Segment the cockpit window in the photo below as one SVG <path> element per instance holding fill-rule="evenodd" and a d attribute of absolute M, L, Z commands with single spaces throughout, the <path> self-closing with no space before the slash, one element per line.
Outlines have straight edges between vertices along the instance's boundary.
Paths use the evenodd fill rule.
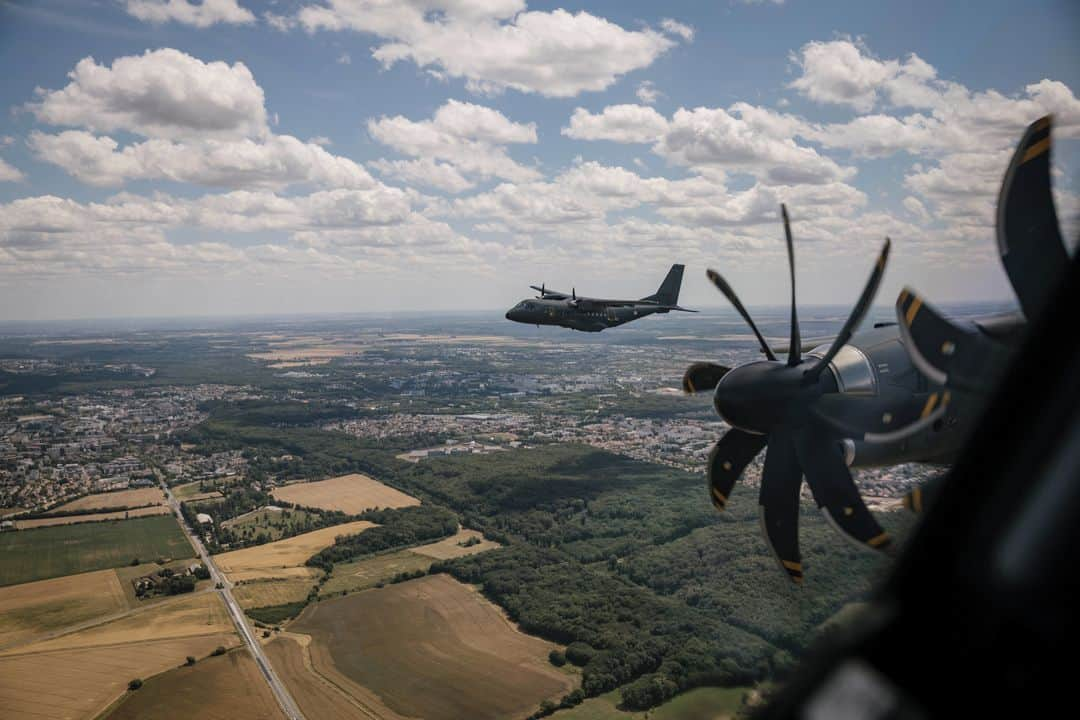
<path fill-rule="evenodd" d="M 877 389 L 876 377 L 868 359 L 862 351 L 851 345 L 844 345 L 830 363 L 830 369 L 836 379 L 839 390 L 845 393 L 857 395 L 877 395 Z M 807 354 L 821 358 L 828 350 L 829 345 L 821 345 Z"/>

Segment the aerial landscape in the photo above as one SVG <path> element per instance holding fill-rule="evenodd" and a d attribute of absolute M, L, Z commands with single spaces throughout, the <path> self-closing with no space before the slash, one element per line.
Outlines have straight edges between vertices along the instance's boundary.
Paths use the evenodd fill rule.
<path fill-rule="evenodd" d="M 884 617 L 879 604 L 957 461 L 1039 318 L 1052 312 L 1080 235 L 1079 11 L 1070 2 L 1039 0 L 1025 10 L 994 0 L 979 13 L 920 1 L 902 11 L 870 4 L 756 0 L 670 4 L 439 0 L 15 0 L 0 3 L 0 56 L 13 68 L 0 85 L 0 372 L 0 716 L 6 719 L 437 720 L 744 720 L 769 714 L 811 660 Z"/>

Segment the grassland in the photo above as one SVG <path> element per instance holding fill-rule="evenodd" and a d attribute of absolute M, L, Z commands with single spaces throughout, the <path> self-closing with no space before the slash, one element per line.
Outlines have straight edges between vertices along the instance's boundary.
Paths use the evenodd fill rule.
<path fill-rule="evenodd" d="M 475 590 L 441 574 L 310 605 L 290 627 L 291 632 L 308 634 L 312 638 L 309 650 L 313 669 L 325 677 L 339 675 L 369 690 L 376 698 L 355 698 L 376 713 L 444 720 L 520 717 L 531 713 L 546 697 L 557 701 L 577 683 L 573 677 L 552 667 L 547 658 L 554 645 L 519 632 L 498 608 L 481 597 Z"/>
<path fill-rule="evenodd" d="M 389 581 L 396 576 L 404 573 L 427 572 L 434 560 L 465 556 L 499 547 L 498 543 L 483 539 L 478 531 L 462 529 L 455 535 L 440 541 L 400 551 L 385 553 L 351 562 L 335 564 L 332 574 L 320 589 L 320 595 L 325 597 L 368 589 Z M 475 545 L 465 545 L 473 538 L 478 539 Z"/>
<path fill-rule="evenodd" d="M 51 509 L 47 514 L 59 514 L 69 512 L 90 510 L 106 508 L 112 509 L 121 508 L 137 508 L 149 505 L 161 505 L 164 500 L 162 490 L 157 487 L 149 487 L 112 492 L 91 494 Z"/>
<path fill-rule="evenodd" d="M 105 716 L 110 720 L 134 720 L 144 718 L 159 720 L 187 720 L 191 718 L 206 720 L 257 720 L 283 718 L 281 710 L 247 649 L 238 649 L 225 655 L 203 659 L 194 665 L 177 668 L 147 680 L 137 692 L 130 693 Z"/>
<path fill-rule="evenodd" d="M 189 558 L 195 553 L 172 516 L 156 516 L 136 519 L 87 524 L 66 525 L 11 532 L 0 533 L 0 586 L 15 584 L 127 565 L 135 558 L 144 560 L 160 558 Z"/>
<path fill-rule="evenodd" d="M 268 509 L 264 508 L 222 522 L 222 527 L 230 529 L 242 538 L 264 534 L 272 541 L 278 540 L 285 536 L 294 535 L 303 529 L 305 521 L 309 518 L 315 520 L 319 516 L 299 510 Z"/>
<path fill-rule="evenodd" d="M 316 482 L 291 484 L 273 490 L 272 495 L 279 500 L 303 506 L 329 510 L 337 510 L 350 514 L 358 514 L 368 510 L 414 506 L 421 503 L 418 499 L 361 474 L 354 473 Z"/>
<path fill-rule="evenodd" d="M 202 485 L 200 481 L 196 481 L 175 486 L 171 488 L 174 497 L 181 501 L 192 501 L 222 497 L 218 490 L 206 491 L 201 490 Z"/>
<path fill-rule="evenodd" d="M 649 711 L 631 712 L 618 709 L 620 695 L 618 691 L 613 691 L 597 697 L 588 699 L 577 707 L 560 711 L 551 716 L 555 720 L 726 720 L 735 718 L 744 707 L 744 698 L 753 692 L 752 688 L 722 688 L 704 687 L 690 690 Z"/>
<path fill-rule="evenodd" d="M 110 512 L 48 517 L 14 521 L 16 529 L 24 530 L 61 525 L 67 525 L 144 517 L 169 514 L 170 510 L 166 507 L 158 505 Z"/>
<path fill-rule="evenodd" d="M 316 552 L 333 544 L 336 536 L 357 533 L 374 526 L 368 521 L 357 521 L 325 528 L 286 539 L 258 546 L 220 554 L 215 557 L 215 562 L 233 581 L 290 577 L 311 577 L 311 570 L 302 566 Z M 281 572 L 290 569 L 304 572 Z"/>

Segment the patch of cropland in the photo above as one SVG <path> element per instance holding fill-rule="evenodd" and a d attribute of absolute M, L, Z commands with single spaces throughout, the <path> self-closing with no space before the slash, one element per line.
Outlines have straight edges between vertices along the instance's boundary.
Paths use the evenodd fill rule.
<path fill-rule="evenodd" d="M 128 609 L 129 605 L 124 589 L 115 571 L 103 570 L 0 588 L 0 650 L 16 645 L 49 632 Z"/>
<path fill-rule="evenodd" d="M 49 515 L 59 515 L 82 511 L 96 511 L 138 508 L 163 504 L 163 494 L 159 487 L 142 488 L 103 493 L 94 493 L 56 507 L 48 511 Z"/>
<path fill-rule="evenodd" d="M 345 677 L 351 683 L 345 686 L 352 698 L 377 716 L 399 716 L 446 720 L 521 717 L 545 699 L 559 698 L 573 689 L 575 679 L 551 666 L 547 659 L 555 646 L 517 631 L 498 609 L 468 587 L 442 574 L 311 605 L 290 628 L 291 632 L 311 635 L 309 651 L 314 670 L 324 675 Z"/>
<path fill-rule="evenodd" d="M 401 476 L 431 497 L 462 513 L 464 523 L 509 546 L 486 553 L 437 563 L 431 569 L 480 586 L 527 632 L 580 649 L 584 695 L 595 696 L 621 686 L 621 700 L 628 710 L 655 706 L 683 690 L 706 685 L 741 686 L 780 675 L 792 664 L 791 650 L 805 646 L 818 624 L 848 602 L 862 598 L 884 561 L 875 555 L 852 552 L 808 506 L 803 516 L 803 537 L 807 583 L 799 590 L 789 587 L 761 537 L 756 516 L 756 491 L 742 487 L 725 514 L 717 514 L 706 498 L 702 476 L 624 458 L 587 447 L 563 445 L 482 456 L 440 459 L 405 469 Z M 885 525 L 895 531 L 903 524 L 886 515 Z"/>
<path fill-rule="evenodd" d="M 242 648 L 219 656 L 214 656 L 199 660 L 194 664 L 177 668 L 145 681 L 137 691 L 129 693 L 106 717 L 110 720 L 133 720 L 152 717 L 158 720 L 187 720 L 195 717 L 210 720 L 269 720 L 285 717 L 248 651 Z"/>
<path fill-rule="evenodd" d="M 204 659 L 218 647 L 232 647 L 240 643 L 220 598 L 216 593 L 204 593 L 167 601 L 131 612 L 115 620 L 0 652 L 0 697 L 3 701 L 3 718 L 88 718 L 96 716 L 124 693 L 130 680 L 149 677 L 183 664 L 188 656 Z"/>
<path fill-rule="evenodd" d="M 233 580 L 295 577 L 299 575 L 310 575 L 310 571 L 298 573 L 286 571 L 303 568 L 308 559 L 320 551 L 334 544 L 336 537 L 353 537 L 374 527 L 373 523 L 366 521 L 355 521 L 350 523 L 325 528 L 286 539 L 249 548 L 224 553 L 216 556 L 215 561 L 219 568 Z"/>
<path fill-rule="evenodd" d="M 119 510 L 108 512 L 87 512 L 74 514 L 56 515 L 51 515 L 29 519 L 18 519 L 14 521 L 15 529 L 24 530 L 61 525 L 67 525 L 108 521 L 171 514 L 170 510 L 164 506 L 149 506 L 127 510 Z"/>
<path fill-rule="evenodd" d="M 135 560 L 144 562 L 160 558 L 193 558 L 195 554 L 172 515 L 162 515 L 132 519 L 56 526 L 0 533 L 0 586 L 8 585 L 128 565 Z"/>
<path fill-rule="evenodd" d="M 275 499 L 305 507 L 339 511 L 349 514 L 359 514 L 369 510 L 406 507 L 421 504 L 418 499 L 361 474 L 353 473 L 316 482 L 296 483 L 275 489 L 271 492 Z"/>

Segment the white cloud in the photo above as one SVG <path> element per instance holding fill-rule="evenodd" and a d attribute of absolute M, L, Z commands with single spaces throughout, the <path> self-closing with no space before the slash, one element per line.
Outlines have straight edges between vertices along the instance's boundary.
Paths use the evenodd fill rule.
<path fill-rule="evenodd" d="M 801 67 L 803 74 L 789 85 L 816 102 L 847 104 L 863 112 L 871 110 L 878 101 L 879 91 L 883 84 L 905 74 L 913 75 L 917 79 L 925 79 L 927 65 L 914 55 L 904 64 L 896 60 L 881 61 L 869 55 L 861 45 L 849 40 L 838 40 L 827 42 L 810 42 L 803 46 L 798 55 L 793 54 L 791 59 Z"/>
<path fill-rule="evenodd" d="M 13 182 L 21 180 L 24 177 L 21 171 L 6 162 L 0 157 L 0 182 Z"/>
<path fill-rule="evenodd" d="M 522 0 L 504 0 L 492 3 L 451 0 L 413 0 L 389 3 L 372 0 L 327 0 L 322 4 L 304 6 L 292 20 L 273 19 L 277 27 L 299 25 L 309 32 L 349 30 L 373 34 L 386 41 L 373 50 L 373 56 L 386 68 L 407 60 L 445 76 L 465 79 L 470 91 L 491 94 L 508 88 L 555 97 L 571 97 L 583 92 L 606 89 L 622 75 L 648 66 L 676 43 L 666 35 L 648 28 L 632 31 L 583 11 L 574 14 L 560 8 L 550 12 L 527 12 Z M 690 28 L 672 21 L 675 35 L 683 36 Z"/>
<path fill-rule="evenodd" d="M 453 165 L 443 162 L 438 162 L 430 158 L 422 158 L 414 160 L 397 160 L 393 161 L 382 159 L 371 162 L 370 165 L 384 175 L 397 179 L 411 185 L 422 185 L 432 187 L 453 194 L 461 193 L 472 188 L 476 185 L 463 176 Z"/>
<path fill-rule="evenodd" d="M 29 105 L 38 120 L 49 124 L 82 127 L 101 132 L 124 130 L 147 137 L 167 138 L 198 137 L 230 138 L 263 136 L 268 132 L 263 92 L 244 63 L 205 62 L 177 50 L 167 48 L 116 59 L 111 66 L 98 65 L 92 57 L 82 59 L 69 74 L 71 82 L 60 91 L 39 90 L 40 102 Z"/>
<path fill-rule="evenodd" d="M 653 81 L 641 81 L 637 88 L 635 94 L 639 101 L 648 105 L 654 104 L 661 94 L 656 88 Z"/>
<path fill-rule="evenodd" d="M 691 42 L 694 38 L 695 32 L 694 28 L 690 26 L 670 18 L 665 18 L 660 23 L 661 27 L 666 33 L 677 36 L 687 42 Z"/>
<path fill-rule="evenodd" d="M 660 139 L 667 130 L 668 122 L 659 112 L 648 106 L 626 104 L 605 107 L 600 113 L 595 115 L 580 107 L 575 109 L 568 127 L 562 129 L 562 135 L 581 140 L 607 140 L 624 143 L 652 143 Z"/>
<path fill-rule="evenodd" d="M 903 201 L 903 205 L 919 222 L 924 224 L 929 222 L 931 218 L 923 203 L 913 196 L 907 196 Z"/>
<path fill-rule="evenodd" d="M 107 136 L 95 136 L 82 130 L 70 130 L 54 135 L 33 131 L 29 139 L 30 145 L 40 159 L 58 166 L 85 183 L 100 186 L 117 186 L 129 180 L 167 180 L 227 188 L 254 187 L 279 188 L 295 184 L 309 184 L 327 187 L 364 188 L 373 186 L 376 182 L 363 167 L 349 159 L 333 155 L 314 143 L 305 143 L 289 135 L 273 135 L 261 140 L 180 140 L 153 139 L 120 148 L 117 141 Z"/>
<path fill-rule="evenodd" d="M 199 3 L 193 3 L 188 0 L 126 0 L 126 9 L 129 14 L 143 21 L 160 24 L 172 21 L 201 28 L 205 28 L 217 23 L 238 24 L 253 24 L 256 18 L 252 12 L 240 6 L 236 0 L 203 0 Z"/>
<path fill-rule="evenodd" d="M 451 165 L 460 173 L 486 178 L 493 177 L 516 181 L 528 181 L 539 177 L 538 171 L 518 164 L 508 156 L 505 144 L 533 144 L 537 142 L 535 123 L 524 124 L 513 122 L 497 111 L 490 108 L 454 100 L 450 100 L 437 110 L 431 120 L 413 121 L 402 116 L 386 117 L 370 120 L 367 128 L 374 139 L 408 156 L 431 160 L 441 160 Z"/>
<path fill-rule="evenodd" d="M 343 65 L 350 65 L 352 61 L 351 56 L 348 52 L 344 52 L 339 55 L 336 62 Z"/>

